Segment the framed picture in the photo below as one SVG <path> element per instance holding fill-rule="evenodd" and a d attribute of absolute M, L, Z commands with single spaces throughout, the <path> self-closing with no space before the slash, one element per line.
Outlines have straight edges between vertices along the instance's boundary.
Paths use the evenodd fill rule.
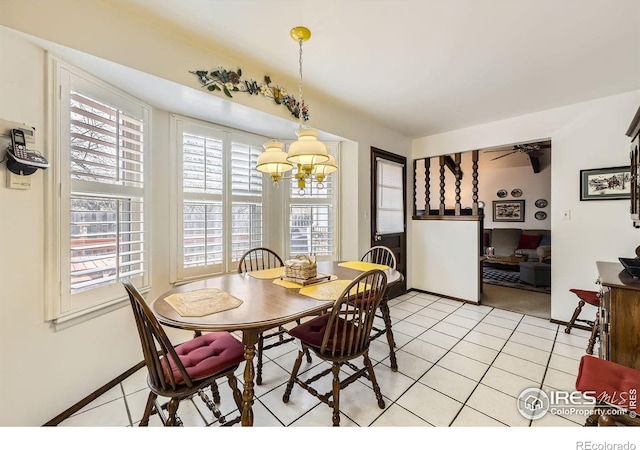
<path fill-rule="evenodd" d="M 499 200 L 497 201 L 493 201 L 493 222 L 524 222 L 525 212 L 525 200 Z"/>
<path fill-rule="evenodd" d="M 583 170 L 580 171 L 580 200 L 605 200 L 630 199 L 630 166 Z"/>

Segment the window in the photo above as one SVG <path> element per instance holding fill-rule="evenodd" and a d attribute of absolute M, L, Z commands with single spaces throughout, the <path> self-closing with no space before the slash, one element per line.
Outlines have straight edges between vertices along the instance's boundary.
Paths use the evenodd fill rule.
<path fill-rule="evenodd" d="M 403 183 L 404 165 L 381 158 L 377 158 L 377 187 L 376 220 L 377 228 L 376 232 L 380 234 L 401 233 L 405 231 L 404 220 L 404 185 Z"/>
<path fill-rule="evenodd" d="M 176 281 L 235 270 L 240 257 L 252 247 L 262 246 L 264 230 L 263 215 L 262 176 L 255 168 L 265 137 L 236 132 L 187 118 L 172 116 L 172 132 L 174 136 L 176 160 L 179 166 L 178 194 L 177 203 L 181 212 L 176 229 L 177 241 L 174 245 L 175 256 L 175 266 L 172 270 L 172 280 Z"/>
<path fill-rule="evenodd" d="M 149 261 L 146 220 L 145 186 L 149 108 L 140 102 L 71 67 L 51 59 L 56 81 L 56 95 L 52 100 L 58 125 L 54 129 L 55 178 L 59 186 L 60 197 L 54 200 L 54 216 L 59 218 L 59 227 L 54 234 L 57 242 L 55 264 L 50 271 L 58 276 L 60 283 L 49 309 L 48 317 L 60 321 L 100 309 L 120 301 L 125 297 L 119 280 L 129 279 L 142 289 L 149 286 Z"/>
<path fill-rule="evenodd" d="M 291 183 L 289 203 L 289 255 L 293 256 L 301 254 L 314 255 L 320 259 L 330 260 L 338 256 L 337 239 L 337 212 L 338 181 L 338 174 L 334 173 L 326 178 L 321 186 L 314 180 L 308 182 L 302 194 L 294 179 Z M 337 158 L 339 147 L 337 143 L 327 143 L 328 151 Z"/>

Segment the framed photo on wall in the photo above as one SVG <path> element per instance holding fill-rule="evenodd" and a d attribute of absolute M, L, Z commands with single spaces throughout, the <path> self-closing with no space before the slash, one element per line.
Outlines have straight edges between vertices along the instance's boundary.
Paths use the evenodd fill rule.
<path fill-rule="evenodd" d="M 630 166 L 583 170 L 580 171 L 580 200 L 605 200 L 630 199 Z"/>
<path fill-rule="evenodd" d="M 493 201 L 493 222 L 524 222 L 525 212 L 525 200 L 499 200 L 497 201 Z"/>

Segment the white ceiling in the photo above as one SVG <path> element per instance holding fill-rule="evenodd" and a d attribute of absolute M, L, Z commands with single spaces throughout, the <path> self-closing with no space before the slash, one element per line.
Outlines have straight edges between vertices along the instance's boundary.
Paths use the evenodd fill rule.
<path fill-rule="evenodd" d="M 355 109 L 408 138 L 420 137 L 615 94 L 640 89 L 640 0 L 204 0 L 105 0 L 110 4 L 199 43 L 229 50 L 254 67 L 298 77 L 298 46 L 288 35 L 292 27 L 302 25 L 310 28 L 313 37 L 304 44 L 304 89 L 327 96 L 336 102 Z M 216 61 L 203 61 L 203 65 L 216 67 Z"/>

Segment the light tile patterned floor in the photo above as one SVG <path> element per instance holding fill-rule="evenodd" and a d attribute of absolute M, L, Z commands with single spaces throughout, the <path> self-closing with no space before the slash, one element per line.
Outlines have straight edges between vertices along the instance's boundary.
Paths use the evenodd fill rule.
<path fill-rule="evenodd" d="M 379 409 L 372 388 L 362 380 L 347 387 L 341 395 L 341 427 L 446 427 L 474 426 L 478 427 L 581 426 L 586 418 L 582 415 L 554 416 L 550 414 L 532 423 L 521 416 L 516 409 L 516 399 L 521 391 L 530 387 L 573 390 L 580 357 L 585 353 L 589 333 L 575 328 L 571 334 L 564 333 L 564 328 L 547 320 L 483 306 L 477 306 L 420 293 L 410 292 L 390 302 L 399 368 L 398 372 L 390 371 L 387 344 L 384 338 L 372 342 L 370 353 L 386 404 L 384 409 Z M 256 386 L 254 410 L 255 425 L 262 427 L 331 426 L 331 409 L 297 386 L 293 390 L 289 403 L 283 403 L 282 397 L 289 372 L 297 354 L 297 346 L 293 343 L 266 351 L 262 386 Z M 142 369 L 60 425 L 66 427 L 134 426 L 139 422 L 147 396 L 146 369 Z M 179 415 L 186 426 L 212 426 L 213 418 L 199 398 L 181 403 Z M 223 382 L 220 386 L 222 412 L 231 417 L 237 415 L 228 387 Z M 301 372 L 318 367 L 318 357 L 310 365 L 304 360 Z M 158 418 L 152 415 L 151 426 L 160 426 Z M 322 388 L 329 392 L 330 380 L 328 376 Z M 241 381 L 242 365 L 237 375 Z"/>

